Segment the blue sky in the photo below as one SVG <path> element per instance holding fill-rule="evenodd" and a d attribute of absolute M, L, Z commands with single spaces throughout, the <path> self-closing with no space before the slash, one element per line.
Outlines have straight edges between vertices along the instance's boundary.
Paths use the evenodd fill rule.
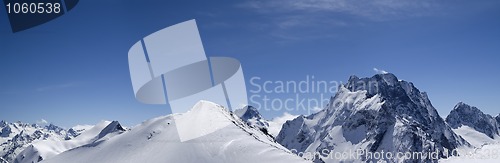
<path fill-rule="evenodd" d="M 168 113 L 168 106 L 142 104 L 135 100 L 129 76 L 127 53 L 130 47 L 141 38 L 160 29 L 191 19 L 196 18 L 207 56 L 231 56 L 241 61 L 249 90 L 256 89 L 248 82 L 253 77 L 259 76 L 262 80 L 277 81 L 301 81 L 312 75 L 317 80 L 345 82 L 351 74 L 361 77 L 373 76 L 375 68 L 393 73 L 401 79 L 411 81 L 422 91 L 428 92 L 429 97 L 442 116 L 446 116 L 456 103 L 462 101 L 478 107 L 487 113 L 497 115 L 500 111 L 498 104 L 500 84 L 500 2 L 493 0 L 468 1 L 464 0 L 447 0 L 439 1 L 389 0 L 367 1 L 324 0 L 302 1 L 297 0 L 217 1 L 82 1 L 70 12 L 50 22 L 22 32 L 12 34 L 4 7 L 0 9 L 0 94 L 0 120 L 34 122 L 41 119 L 67 127 L 79 124 L 94 124 L 101 120 L 118 120 L 128 126 L 137 124 L 147 119 Z M 284 114 L 283 111 L 262 111 L 265 118 L 269 119 Z M 273 98 L 287 98 L 294 95 L 278 93 L 263 94 Z M 302 110 L 292 110 L 291 114 L 308 114 Z M 307 98 L 315 98 L 318 94 L 303 94 Z"/>

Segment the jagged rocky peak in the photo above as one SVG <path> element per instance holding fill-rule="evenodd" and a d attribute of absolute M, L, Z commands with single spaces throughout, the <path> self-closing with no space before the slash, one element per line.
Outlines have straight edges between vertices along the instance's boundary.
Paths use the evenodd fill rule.
<path fill-rule="evenodd" d="M 0 133 L 0 137 L 7 137 L 11 134 L 12 130 L 9 125 L 5 125 L 1 128 Z"/>
<path fill-rule="evenodd" d="M 485 134 L 491 138 L 494 138 L 494 136 L 499 134 L 498 124 L 497 120 L 490 115 L 484 113 L 476 107 L 472 106 L 462 102 L 458 102 L 450 113 L 446 118 L 446 122 L 454 129 L 458 128 L 464 125 L 473 128 L 478 131 Z"/>
<path fill-rule="evenodd" d="M 500 127 L 500 114 L 498 114 L 495 118 L 498 124 L 499 124 L 499 129 Z"/>
<path fill-rule="evenodd" d="M 243 108 L 239 110 L 235 111 L 238 116 L 243 119 L 251 119 L 256 118 L 261 119 L 262 117 L 257 109 L 257 108 L 254 107 L 250 105 L 248 105 Z"/>
<path fill-rule="evenodd" d="M 427 123 L 434 119 L 442 122 L 442 119 L 432 105 L 426 93 L 419 90 L 415 87 L 413 83 L 398 79 L 393 73 L 386 73 L 384 74 L 377 74 L 371 77 L 365 78 L 359 78 L 355 76 L 351 76 L 349 80 L 346 84 L 341 86 L 347 89 L 349 91 L 342 91 L 342 87 L 336 95 L 341 97 L 344 94 L 358 92 L 359 95 L 366 96 L 366 99 L 371 98 L 376 95 L 383 101 L 394 101 L 394 102 L 386 104 L 390 110 L 394 111 L 398 114 L 406 116 L 409 115 L 414 115 L 419 117 L 409 117 L 412 118 L 416 118 L 420 120 L 426 120 L 419 122 Z M 397 107 L 397 105 L 405 103 L 417 106 L 415 107 Z M 332 100 L 339 100 L 337 96 Z"/>
<path fill-rule="evenodd" d="M 60 127 L 53 124 L 50 124 L 44 127 L 44 128 L 50 131 L 59 132 L 63 131 L 64 129 Z M 34 125 L 36 125 L 35 123 Z"/>
<path fill-rule="evenodd" d="M 368 78 L 359 78 L 352 75 L 346 84 L 342 85 L 325 109 L 317 113 L 304 117 L 299 117 L 284 124 L 280 133 L 277 137 L 277 141 L 289 149 L 294 149 L 300 152 L 320 152 L 325 149 L 340 151 L 359 148 L 373 152 L 377 151 L 406 152 L 439 151 L 440 158 L 449 156 L 443 151 L 450 151 L 460 146 L 469 145 L 466 141 L 454 133 L 451 129 L 439 115 L 424 92 L 420 92 L 411 82 L 400 80 L 392 73 L 378 74 Z"/>
<path fill-rule="evenodd" d="M 351 76 L 348 81 L 344 86 L 346 88 L 352 92 L 361 91 L 366 91 L 369 97 L 379 94 L 389 97 L 395 96 L 397 97 L 401 96 L 402 93 L 414 96 L 418 96 L 426 93 L 421 93 L 418 89 L 414 87 L 413 83 L 398 79 L 394 74 L 390 73 L 383 74 L 377 74 L 371 77 L 367 78 L 359 78 L 356 76 Z"/>
<path fill-rule="evenodd" d="M 247 125 L 252 127 L 256 127 L 262 130 L 266 130 L 266 133 L 269 126 L 268 122 L 262 118 L 262 117 L 258 109 L 250 105 L 247 105 L 241 109 L 235 110 L 234 113 L 246 123 L 247 123 Z"/>
<path fill-rule="evenodd" d="M 397 77 L 393 74 L 391 73 L 388 73 L 384 74 L 377 74 L 371 77 L 367 78 L 360 78 L 354 75 L 351 76 L 348 81 L 345 87 L 352 91 L 363 90 L 367 90 L 372 88 L 365 86 L 369 85 L 376 86 L 376 85 L 380 85 L 384 84 L 385 85 L 392 86 L 398 83 L 399 81 Z M 372 92 L 375 93 L 377 92 Z"/>
<path fill-rule="evenodd" d="M 127 130 L 121 126 L 123 125 L 121 125 L 118 121 L 113 121 L 108 125 L 98 134 L 98 138 L 101 138 L 106 136 L 107 135 L 111 133 L 121 133 Z"/>
<path fill-rule="evenodd" d="M 1 120 L 0 123 L 0 128 L 2 128 L 6 126 L 7 124 L 7 122 L 3 120 Z"/>

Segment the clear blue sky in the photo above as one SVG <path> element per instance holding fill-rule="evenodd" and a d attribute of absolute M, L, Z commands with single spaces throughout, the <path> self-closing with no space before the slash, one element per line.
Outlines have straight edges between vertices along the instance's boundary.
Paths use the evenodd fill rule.
<path fill-rule="evenodd" d="M 128 126 L 137 124 L 147 119 L 169 113 L 166 106 L 141 104 L 134 99 L 128 68 L 127 53 L 130 47 L 141 38 L 160 29 L 191 19 L 196 18 L 207 56 L 226 56 L 238 59 L 242 63 L 248 89 L 255 89 L 248 83 L 251 77 L 258 76 L 265 80 L 305 80 L 306 76 L 314 75 L 316 80 L 337 81 L 346 81 L 350 75 L 365 77 L 375 75 L 373 68 L 383 69 L 405 80 L 411 81 L 422 91 L 428 92 L 429 97 L 442 116 L 446 116 L 457 102 L 462 101 L 478 107 L 487 113 L 496 115 L 500 110 L 498 103 L 500 88 L 500 0 L 445 0 L 441 1 L 427 0 L 397 0 L 362 1 L 324 0 L 302 1 L 297 0 L 217 1 L 147 1 L 112 0 L 108 1 L 81 1 L 71 12 L 43 25 L 14 34 L 10 29 L 4 7 L 0 8 L 0 120 L 34 122 L 41 119 L 66 127 L 78 124 L 94 124 L 101 120 L 118 120 Z M 283 111 L 263 111 L 264 117 L 268 119 L 281 115 Z M 287 98 L 290 94 L 268 94 L 274 98 Z M 293 114 L 308 114 L 300 111 L 288 111 Z"/>

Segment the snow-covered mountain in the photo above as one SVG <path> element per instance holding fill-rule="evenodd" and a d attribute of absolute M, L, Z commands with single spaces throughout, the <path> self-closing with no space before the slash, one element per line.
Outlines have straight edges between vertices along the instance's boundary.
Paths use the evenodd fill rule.
<path fill-rule="evenodd" d="M 32 124 L 19 122 L 9 123 L 5 121 L 0 121 L 0 163 L 7 162 L 12 162 L 17 155 L 27 147 L 31 144 L 39 141 L 46 140 L 55 140 L 59 141 L 69 139 L 73 136 L 65 130 L 60 127 L 51 124 L 47 126 L 40 126 L 36 124 Z"/>
<path fill-rule="evenodd" d="M 455 149 L 466 150 L 478 155 L 484 155 L 478 149 L 487 148 L 497 149 L 500 143 L 500 115 L 493 117 L 484 113 L 477 108 L 461 102 L 456 105 L 444 121 L 432 105 L 425 92 L 421 92 L 410 82 L 399 80 L 392 74 L 388 73 L 366 78 L 350 77 L 347 83 L 340 86 L 338 91 L 323 110 L 308 116 L 294 116 L 287 113 L 270 121 L 264 119 L 256 108 L 248 106 L 234 112 L 227 111 L 224 107 L 208 101 L 200 101 L 188 112 L 181 114 L 174 114 L 151 119 L 129 129 L 124 128 L 118 121 L 103 121 L 93 126 L 76 126 L 67 130 L 51 124 L 43 127 L 37 125 L 18 122 L 14 123 L 0 122 L 0 163 L 66 162 L 222 162 L 311 162 L 367 162 L 373 161 L 402 162 L 436 162 L 440 159 L 449 157 Z M 407 158 L 395 155 L 399 153 L 404 154 L 422 152 L 420 157 Z M 180 138 L 187 135 L 202 136 L 195 139 L 184 141 Z M 456 161 L 464 157 L 454 156 L 444 161 Z M 378 158 L 373 156 L 374 152 L 384 155 Z M 429 152 L 437 152 L 435 157 Z M 386 153 L 391 153 L 391 159 Z"/>
<path fill-rule="evenodd" d="M 281 129 L 283 124 L 288 120 L 291 120 L 297 117 L 286 112 L 281 116 L 273 118 L 272 120 L 268 120 L 264 119 L 258 110 L 258 109 L 252 106 L 245 106 L 244 108 L 240 109 L 234 111 L 234 115 L 235 114 L 243 120 L 249 126 L 260 129 L 261 131 L 274 137 L 276 137 L 279 133 Z"/>
<path fill-rule="evenodd" d="M 495 138 L 499 133 L 499 127 L 498 123 L 495 118 L 490 115 L 484 113 L 476 107 L 466 104 L 462 102 L 459 102 L 450 113 L 446 118 L 446 122 L 454 129 L 458 129 L 459 127 L 466 126 L 473 128 L 475 130 L 485 134 L 491 138 Z"/>
<path fill-rule="evenodd" d="M 499 125 L 498 128 L 499 126 L 499 130 L 500 132 L 500 114 L 498 114 L 495 118 L 495 120 L 497 121 L 497 125 L 498 123 Z"/>
<path fill-rule="evenodd" d="M 42 161 L 50 158 L 65 151 L 88 144 L 98 142 L 105 139 L 108 139 L 119 134 L 123 133 L 126 129 L 122 127 L 118 121 L 103 121 L 94 126 L 79 126 L 70 129 L 67 131 L 80 131 L 73 139 L 67 140 L 45 140 L 39 141 L 30 145 L 20 153 L 17 156 L 13 162 L 20 163 L 34 163 Z M 81 131 L 83 127 L 87 128 Z"/>
<path fill-rule="evenodd" d="M 486 163 L 495 163 L 499 162 L 500 140 L 500 136 L 496 132 L 498 124 L 498 120 L 499 116 L 493 117 L 484 113 L 477 108 L 460 102 L 453 109 L 446 119 L 449 124 L 454 127 L 453 131 L 462 137 L 474 147 L 468 148 L 460 148 L 455 156 L 446 159 L 440 160 L 440 162 L 461 163 L 477 162 Z"/>
<path fill-rule="evenodd" d="M 263 119 L 257 108 L 253 107 L 254 106 L 247 105 L 241 109 L 235 110 L 234 113 L 235 114 L 239 117 L 245 122 L 246 122 L 248 126 L 254 127 L 259 129 L 263 132 L 267 134 L 268 132 L 269 124 L 267 120 Z"/>
<path fill-rule="evenodd" d="M 309 116 L 300 116 L 293 120 L 285 123 L 282 130 L 277 137 L 277 141 L 289 149 L 299 152 L 312 153 L 316 161 L 335 162 L 342 161 L 353 162 L 376 161 L 380 160 L 369 156 L 368 152 L 379 152 L 392 153 L 393 157 L 383 157 L 385 161 L 394 162 L 438 162 L 430 156 L 411 159 L 395 156 L 399 153 L 412 152 L 437 152 L 437 157 L 442 158 L 449 156 L 447 152 L 462 146 L 470 146 L 467 142 L 456 134 L 452 130 L 439 115 L 432 105 L 425 92 L 421 92 L 410 82 L 399 80 L 392 74 L 378 74 L 369 78 L 359 78 L 355 76 L 351 76 L 348 82 L 340 86 L 338 91 L 323 110 Z M 360 150 L 366 153 L 358 157 L 337 158 L 332 156 L 338 154 L 342 154 Z"/>
<path fill-rule="evenodd" d="M 269 126 L 269 128 L 268 129 L 270 134 L 274 136 L 274 137 L 278 137 L 277 136 L 281 130 L 283 125 L 286 121 L 295 119 L 299 115 L 293 115 L 287 112 L 284 112 L 282 116 L 276 117 L 269 121 L 268 120 Z"/>
<path fill-rule="evenodd" d="M 137 162 L 284 162 L 288 163 L 297 162 L 307 162 L 307 161 L 293 154 L 287 149 L 275 142 L 273 138 L 265 134 L 259 129 L 249 126 L 236 115 L 219 105 L 205 101 L 199 101 L 191 110 L 186 113 L 169 115 L 152 119 L 132 128 L 128 131 L 110 138 L 92 142 L 88 144 L 67 151 L 46 160 L 47 163 L 60 162 Z M 212 130 L 216 127 L 217 131 L 201 137 L 183 142 L 181 142 L 177 131 L 182 128 L 188 129 L 194 131 Z"/>

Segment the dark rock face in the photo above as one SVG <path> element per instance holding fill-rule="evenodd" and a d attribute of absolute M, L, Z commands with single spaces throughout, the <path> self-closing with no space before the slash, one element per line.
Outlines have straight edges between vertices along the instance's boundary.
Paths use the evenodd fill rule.
<path fill-rule="evenodd" d="M 411 82 L 401 81 L 391 73 L 376 75 L 370 78 L 359 78 L 352 75 L 346 84 L 341 86 L 335 96 L 331 98 L 330 102 L 325 109 L 315 114 L 305 117 L 299 117 L 284 124 L 276 141 L 288 148 L 301 152 L 319 152 L 323 150 L 349 150 L 340 147 L 343 142 L 337 141 L 345 139 L 348 145 L 352 144 L 351 148 L 366 150 L 373 152 L 381 151 L 390 152 L 415 152 L 438 151 L 440 158 L 449 156 L 443 151 L 452 150 L 463 145 L 470 145 L 464 140 L 455 134 L 440 116 L 429 100 L 425 92 L 420 92 Z M 425 158 L 414 160 L 391 160 L 389 161 L 418 162 L 437 162 L 437 160 Z M 366 158 L 365 161 L 378 161 Z"/>
<path fill-rule="evenodd" d="M 255 107 L 251 106 L 246 106 L 242 109 L 238 110 L 235 111 L 235 114 L 239 117 L 249 126 L 256 128 L 258 128 L 264 132 L 267 132 L 267 130 L 269 126 L 268 122 L 262 118 L 261 114 L 259 112 Z"/>
<path fill-rule="evenodd" d="M 454 129 L 458 128 L 464 125 L 473 128 L 478 131 L 485 134 L 491 138 L 494 138 L 494 136 L 499 134 L 498 124 L 497 119 L 493 118 L 491 115 L 485 114 L 477 108 L 469 105 L 462 102 L 459 102 L 450 113 L 446 118 L 446 122 Z"/>
<path fill-rule="evenodd" d="M 99 133 L 97 138 L 99 139 L 109 134 L 117 132 L 115 133 L 121 133 L 127 130 L 125 129 L 124 129 L 118 121 L 113 121 L 109 124 Z"/>
<path fill-rule="evenodd" d="M 11 130 L 10 126 L 4 126 L 0 131 L 0 137 L 8 137 L 10 135 L 11 131 Z"/>
<path fill-rule="evenodd" d="M 499 124 L 498 128 L 499 126 L 499 131 L 500 129 L 500 114 L 495 117 L 495 118 L 497 122 L 497 124 Z"/>
<path fill-rule="evenodd" d="M 252 106 L 245 106 L 242 111 L 243 111 L 243 114 L 239 117 L 244 120 L 253 119 L 262 119 L 262 117 L 256 108 Z"/>
<path fill-rule="evenodd" d="M 64 129 L 60 127 L 53 124 L 48 124 L 50 125 L 43 127 L 46 129 L 50 131 L 58 132 L 58 133 L 62 131 L 64 131 Z"/>

